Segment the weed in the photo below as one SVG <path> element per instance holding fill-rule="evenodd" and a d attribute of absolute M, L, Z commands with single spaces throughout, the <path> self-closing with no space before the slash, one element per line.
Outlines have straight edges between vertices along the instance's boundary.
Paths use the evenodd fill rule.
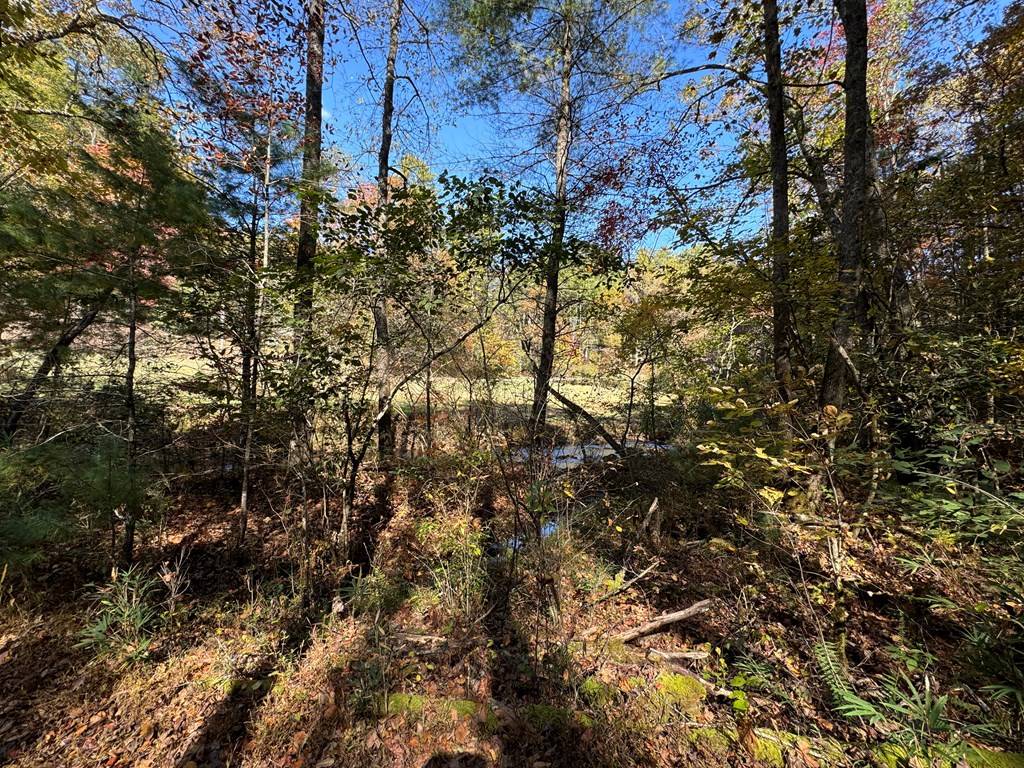
<path fill-rule="evenodd" d="M 159 581 L 138 567 L 134 566 L 126 570 L 114 570 L 110 583 L 95 589 L 95 607 L 92 622 L 82 630 L 76 647 L 91 649 L 99 655 L 115 655 L 126 661 L 135 661 L 146 657 L 150 644 L 150 634 L 159 616 L 155 600 Z"/>

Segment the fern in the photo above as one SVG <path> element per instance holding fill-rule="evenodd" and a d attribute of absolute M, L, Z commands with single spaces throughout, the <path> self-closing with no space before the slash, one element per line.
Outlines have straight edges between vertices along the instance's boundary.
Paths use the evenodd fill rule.
<path fill-rule="evenodd" d="M 852 690 L 849 683 L 846 667 L 845 649 L 838 642 L 822 640 L 814 646 L 813 650 L 823 681 L 831 693 L 834 703 L 840 703 Z"/>
<path fill-rule="evenodd" d="M 885 721 L 885 716 L 875 705 L 857 695 L 851 686 L 847 672 L 847 664 L 845 656 L 845 648 L 838 642 L 823 640 L 815 645 L 813 651 L 822 678 L 832 697 L 834 711 L 848 718 L 863 718 L 873 725 Z"/>

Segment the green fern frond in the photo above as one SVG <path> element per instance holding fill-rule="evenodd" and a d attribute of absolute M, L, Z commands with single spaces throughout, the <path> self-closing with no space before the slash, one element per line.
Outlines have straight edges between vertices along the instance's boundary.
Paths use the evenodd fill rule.
<path fill-rule="evenodd" d="M 822 678 L 832 697 L 834 703 L 839 706 L 853 691 L 848 678 L 845 648 L 835 641 L 827 641 L 823 640 L 814 646 L 813 651 Z"/>

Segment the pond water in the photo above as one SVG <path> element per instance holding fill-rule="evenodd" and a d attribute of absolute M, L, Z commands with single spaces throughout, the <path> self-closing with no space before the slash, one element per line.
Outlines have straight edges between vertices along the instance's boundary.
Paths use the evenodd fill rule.
<path fill-rule="evenodd" d="M 584 444 L 564 444 L 543 450 L 546 459 L 553 469 L 564 471 L 599 462 L 616 456 L 614 449 L 604 443 L 588 443 Z M 623 444 L 627 449 L 641 453 L 651 453 L 674 450 L 673 446 L 666 443 L 653 441 L 630 439 Z M 525 537 L 521 536 L 508 539 L 493 547 L 492 555 L 500 556 L 519 549 L 525 544 Z M 552 519 L 542 523 L 540 538 L 547 538 L 557 533 L 561 526 L 561 521 Z M 512 456 L 515 463 L 526 463 L 530 458 L 532 450 L 528 448 L 521 448 Z"/>
<path fill-rule="evenodd" d="M 526 537 L 521 536 L 508 539 L 497 546 L 492 547 L 490 554 L 500 556 L 521 549 L 525 543 Z M 561 522 L 557 520 L 548 520 L 541 525 L 540 538 L 547 538 L 555 534 L 561 528 Z"/>

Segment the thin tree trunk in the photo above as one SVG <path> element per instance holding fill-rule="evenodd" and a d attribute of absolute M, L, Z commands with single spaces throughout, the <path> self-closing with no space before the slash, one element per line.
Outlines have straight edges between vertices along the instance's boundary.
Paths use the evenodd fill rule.
<path fill-rule="evenodd" d="M 242 465 L 242 485 L 240 495 L 239 535 L 239 546 L 244 545 L 248 526 L 251 461 L 254 443 L 262 333 L 262 326 L 265 295 L 262 281 L 263 275 L 270 267 L 270 179 L 272 163 L 273 124 L 269 123 L 267 133 L 267 140 L 263 172 L 263 229 L 262 264 L 253 263 L 253 273 L 251 277 L 256 298 L 251 340 L 253 365 L 251 381 L 250 408 L 247 416 Z"/>
<path fill-rule="evenodd" d="M 387 207 L 390 196 L 389 178 L 391 146 L 393 138 L 394 96 L 403 0 L 393 0 L 390 21 L 390 33 L 382 98 L 382 114 L 381 141 L 378 157 L 378 171 L 377 180 L 382 230 L 386 225 Z M 378 409 L 380 416 L 377 426 L 378 457 L 385 464 L 393 457 L 395 440 L 393 416 L 389 396 L 391 386 L 390 367 L 392 363 L 390 331 L 385 296 L 380 296 L 372 308 L 376 337 L 380 348 L 378 359 L 381 372 L 378 393 Z M 383 231 L 380 236 L 383 242 Z"/>
<path fill-rule="evenodd" d="M 547 399 L 553 367 L 557 329 L 558 295 L 561 259 L 567 220 L 567 187 L 570 149 L 572 137 L 571 48 L 571 28 L 569 19 L 565 17 L 561 54 L 561 84 L 558 110 L 556 118 L 556 144 L 554 161 L 555 183 L 553 232 L 546 264 L 542 333 L 540 356 L 535 374 L 535 383 L 531 415 L 531 430 L 535 440 L 540 434 L 545 426 Z"/>
<path fill-rule="evenodd" d="M 800 151 L 806 165 L 807 179 L 811 186 L 823 218 L 834 241 L 838 243 L 841 237 L 841 220 L 836 211 L 835 196 L 829 186 L 823 161 L 812 148 L 807 145 L 807 131 L 801 106 L 797 100 L 789 100 L 787 104 L 792 124 L 794 128 Z"/>
<path fill-rule="evenodd" d="M 427 455 L 432 453 L 433 437 L 433 420 L 432 397 L 432 363 L 428 365 L 425 374 L 425 447 Z M 433 358 L 433 350 L 432 341 L 429 339 L 427 344 L 428 358 Z"/>
<path fill-rule="evenodd" d="M 770 161 L 772 185 L 772 225 L 770 247 L 772 262 L 773 364 L 779 396 L 783 403 L 791 399 L 791 383 L 792 373 L 790 341 L 793 335 L 791 303 L 789 299 L 789 256 L 788 151 L 785 127 L 785 101 L 780 43 L 777 0 L 764 0 L 764 49 L 767 80 L 766 92 L 769 120 Z"/>
<path fill-rule="evenodd" d="M 127 469 L 129 484 L 129 491 L 126 505 L 121 558 L 123 565 L 127 567 L 133 563 L 135 531 L 140 509 L 137 481 L 137 420 L 135 390 L 135 375 L 137 360 L 137 318 L 138 296 L 135 274 L 135 254 L 129 257 L 129 305 L 127 355 L 127 368 L 125 378 L 125 402 L 127 413 Z"/>
<path fill-rule="evenodd" d="M 61 357 L 78 337 L 92 325 L 110 297 L 112 291 L 107 289 L 92 308 L 87 311 L 74 325 L 64 330 L 57 340 L 41 361 L 34 374 L 22 392 L 13 398 L 4 423 L 2 436 L 5 440 L 12 438 L 19 427 L 20 421 L 31 405 L 47 377 L 59 362 Z"/>
<path fill-rule="evenodd" d="M 843 24 L 846 41 L 845 72 L 844 78 L 845 102 L 843 200 L 841 230 L 839 245 L 838 308 L 832 331 L 819 400 L 822 406 L 829 405 L 841 408 L 844 403 L 851 360 L 850 351 L 856 321 L 863 266 L 864 226 L 867 186 L 869 108 L 867 99 L 868 21 L 865 0 L 834 0 Z"/>
<path fill-rule="evenodd" d="M 244 463 L 245 445 L 247 440 L 248 426 L 251 421 L 252 397 L 255 386 L 255 333 L 257 296 L 255 280 L 257 265 L 257 256 L 259 227 L 257 214 L 253 212 L 249 225 L 249 239 L 247 253 L 245 260 L 245 288 L 243 326 L 241 349 L 240 397 L 241 403 L 241 429 L 240 452 Z"/>

